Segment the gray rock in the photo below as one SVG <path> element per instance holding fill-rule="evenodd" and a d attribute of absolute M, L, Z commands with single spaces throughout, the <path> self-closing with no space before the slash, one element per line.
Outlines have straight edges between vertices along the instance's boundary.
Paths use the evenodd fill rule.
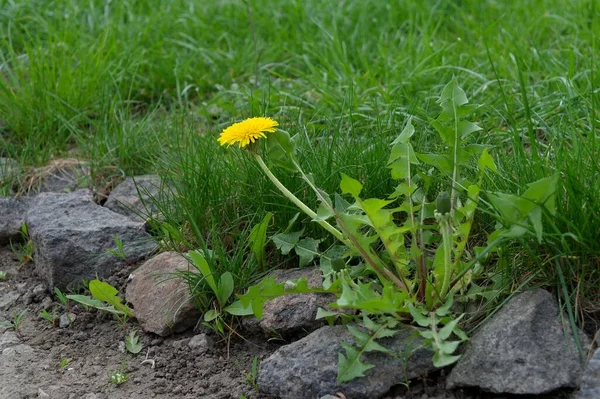
<path fill-rule="evenodd" d="M 20 294 L 16 291 L 9 291 L 2 294 L 0 294 L 0 310 L 6 310 L 12 306 L 20 297 Z"/>
<path fill-rule="evenodd" d="M 62 313 L 59 319 L 59 327 L 61 328 L 65 328 L 72 324 L 75 320 L 76 318 L 76 314 L 72 313 Z"/>
<path fill-rule="evenodd" d="M 12 241 L 22 241 L 21 227 L 25 220 L 29 202 L 29 198 L 0 198 L 0 225 L 0 245 L 4 245 Z"/>
<path fill-rule="evenodd" d="M 474 386 L 496 393 L 531 394 L 541 394 L 563 387 L 577 387 L 583 368 L 583 360 L 580 356 L 570 329 L 566 325 L 567 334 L 561 322 L 557 303 L 551 294 L 543 290 L 523 292 L 514 297 L 488 322 L 472 337 L 470 345 L 450 374 L 447 383 L 448 388 Z M 580 338 L 585 335 L 579 330 Z"/>
<path fill-rule="evenodd" d="M 600 349 L 596 349 L 593 355 L 590 359 L 581 381 L 580 390 L 576 395 L 574 399 L 596 399 L 600 398 Z"/>
<path fill-rule="evenodd" d="M 20 341 L 17 336 L 15 332 L 11 331 L 5 331 L 4 333 L 0 335 L 0 352 L 9 347 L 17 345 L 21 342 Z"/>
<path fill-rule="evenodd" d="M 257 380 L 260 390 L 268 395 L 298 398 L 310 398 L 319 397 L 327 394 L 341 392 L 348 398 L 377 398 L 387 393 L 393 385 L 403 382 L 434 370 L 431 351 L 422 347 L 422 341 L 413 331 L 406 329 L 400 331 L 393 337 L 377 341 L 397 354 L 397 358 L 381 352 L 370 352 L 364 355 L 362 359 L 366 364 L 374 364 L 375 367 L 366 372 L 365 376 L 339 385 L 337 384 L 338 354 L 342 349 L 341 342 L 353 343 L 352 337 L 345 326 L 324 326 L 300 340 L 282 347 L 261 363 Z"/>
<path fill-rule="evenodd" d="M 32 293 L 33 297 L 38 301 L 42 300 L 48 292 L 45 285 L 43 284 L 38 284 L 33 288 Z"/>
<path fill-rule="evenodd" d="M 41 309 L 46 310 L 48 310 L 52 307 L 53 303 L 52 298 L 48 296 L 46 296 L 42 301 L 41 305 Z"/>
<path fill-rule="evenodd" d="M 302 331 L 310 332 L 324 325 L 325 320 L 316 320 L 317 311 L 319 307 L 328 309 L 328 305 L 336 300 L 335 295 L 325 294 L 295 294 L 282 296 L 265 302 L 263 312 L 263 316 L 260 321 L 251 316 L 244 319 L 244 327 L 251 331 L 261 330 L 267 334 L 274 332 L 285 335 Z M 302 269 L 276 270 L 270 275 L 279 283 L 296 280 L 305 277 L 310 288 L 322 287 L 322 279 L 320 270 L 316 267 Z"/>
<path fill-rule="evenodd" d="M 166 252 L 153 257 L 132 273 L 133 277 L 126 288 L 126 298 L 134 307 L 136 317 L 144 331 L 154 333 L 161 336 L 166 336 L 174 332 L 180 332 L 196 324 L 200 315 L 191 298 L 189 288 L 186 281 L 176 276 L 175 273 L 181 271 L 188 271 L 195 272 L 195 268 L 190 266 L 186 258 L 175 252 Z"/>
<path fill-rule="evenodd" d="M 160 177 L 156 175 L 143 175 L 145 176 L 129 177 L 122 183 L 117 186 L 110 194 L 104 206 L 115 212 L 125 215 L 137 221 L 144 221 L 151 216 L 158 217 L 158 209 L 154 202 L 157 200 L 165 200 L 161 194 L 162 181 Z M 169 192 L 168 188 L 167 190 L 162 190 L 164 194 Z"/>
<path fill-rule="evenodd" d="M 210 349 L 212 345 L 212 340 L 205 334 L 198 334 L 191 338 L 187 345 L 193 351 L 199 353 L 203 353 Z"/>
<path fill-rule="evenodd" d="M 90 169 L 88 165 L 76 159 L 58 159 L 51 162 L 46 166 L 36 169 L 30 176 L 23 190 L 31 195 L 44 192 L 67 193 L 72 192 L 78 189 L 90 187 Z"/>
<path fill-rule="evenodd" d="M 87 190 L 80 190 L 72 193 L 42 193 L 35 198 L 27 213 L 26 221 L 34 247 L 34 260 L 39 275 L 45 278 L 49 287 L 58 287 L 63 290 L 77 287 L 84 280 L 107 277 L 116 269 L 128 262 L 135 262 L 149 255 L 156 248 L 151 238 L 143 229 L 143 225 L 98 205 L 92 201 L 91 193 Z M 123 243 L 125 260 L 109 252 L 117 248 L 113 237 L 118 237 Z"/>
<path fill-rule="evenodd" d="M 35 351 L 33 349 L 31 346 L 23 344 L 17 344 L 19 345 L 10 346 L 2 350 L 2 356 L 4 356 L 8 358 L 13 358 L 18 357 L 22 355 L 26 355 L 31 354 Z"/>
<path fill-rule="evenodd" d="M 330 394 L 323 396 L 318 399 L 340 399 L 340 397 L 339 396 L 329 395 Z"/>

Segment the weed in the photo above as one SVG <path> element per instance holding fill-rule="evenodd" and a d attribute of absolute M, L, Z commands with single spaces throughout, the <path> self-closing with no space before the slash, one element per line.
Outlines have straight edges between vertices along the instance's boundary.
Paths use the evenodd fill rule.
<path fill-rule="evenodd" d="M 123 244 L 122 240 L 117 236 L 112 236 L 116 246 L 116 248 L 115 249 L 111 249 L 107 251 L 110 254 L 124 261 L 126 261 L 126 256 L 124 251 Z"/>
<path fill-rule="evenodd" d="M 5 281 L 7 278 L 7 272 L 5 271 L 0 271 L 0 281 Z"/>
<path fill-rule="evenodd" d="M 11 321 L 0 321 L 0 328 L 8 329 L 12 329 L 17 335 L 21 339 L 23 338 L 21 329 L 24 318 L 29 309 L 26 308 L 20 312 L 13 312 L 13 317 Z"/>
<path fill-rule="evenodd" d="M 98 280 L 91 280 L 89 283 L 89 287 L 92 297 L 84 295 L 66 295 L 67 298 L 82 304 L 82 305 L 90 307 L 113 314 L 117 319 L 121 327 L 125 329 L 126 323 L 128 318 L 134 315 L 133 310 L 123 303 L 121 298 L 119 298 L 117 289 L 105 282 Z"/>
<path fill-rule="evenodd" d="M 69 358 L 63 358 L 65 359 L 61 359 L 59 363 L 59 368 L 64 371 L 73 359 Z"/>
<path fill-rule="evenodd" d="M 34 249 L 33 242 L 30 237 L 28 231 L 27 225 L 24 222 L 21 226 L 21 241 L 24 243 L 19 243 L 15 245 L 11 242 L 11 248 L 14 258 L 20 262 L 20 268 L 32 262 L 33 260 Z"/>
<path fill-rule="evenodd" d="M 53 311 L 49 312 L 45 309 L 41 310 L 40 313 L 40 317 L 45 320 L 48 321 L 51 327 L 56 327 L 58 319 L 58 316 L 56 306 L 53 306 L 52 310 Z"/>
<path fill-rule="evenodd" d="M 139 336 L 137 335 L 137 331 L 133 330 L 126 336 L 125 341 L 125 347 L 130 353 L 134 354 L 138 354 L 142 349 L 142 345 L 139 341 Z"/>

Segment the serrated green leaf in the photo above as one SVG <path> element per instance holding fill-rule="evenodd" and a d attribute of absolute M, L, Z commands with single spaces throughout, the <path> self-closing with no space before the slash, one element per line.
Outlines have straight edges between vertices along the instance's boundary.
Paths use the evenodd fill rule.
<path fill-rule="evenodd" d="M 302 267 L 314 260 L 315 256 L 319 256 L 318 246 L 321 240 L 317 240 L 308 237 L 301 240 L 295 245 L 294 249 L 296 253 L 300 258 L 300 262 L 299 266 Z"/>
<path fill-rule="evenodd" d="M 461 356 L 460 355 L 456 356 L 453 356 L 447 355 L 441 352 L 436 352 L 433 357 L 433 365 L 438 368 L 443 368 L 452 364 L 453 364 L 459 360 Z"/>
<path fill-rule="evenodd" d="M 338 316 L 339 314 L 338 312 L 327 310 L 320 307 L 317 310 L 317 314 L 315 318 L 317 320 L 319 320 L 325 318 Z"/>
<path fill-rule="evenodd" d="M 452 159 L 449 155 L 445 154 L 417 154 L 417 158 L 422 162 L 426 164 L 434 167 L 439 170 L 442 174 L 447 175 L 451 175 L 453 170 Z"/>
<path fill-rule="evenodd" d="M 489 153 L 487 148 L 485 148 L 482 152 L 480 157 L 478 161 L 478 167 L 480 172 L 482 172 L 487 169 L 488 169 L 494 172 L 497 172 L 497 168 L 494 162 L 493 158 Z"/>
<path fill-rule="evenodd" d="M 408 118 L 406 125 L 400 134 L 392 143 L 392 145 L 394 145 L 398 143 L 408 143 L 411 137 L 414 135 L 415 131 L 414 127 L 412 123 L 412 116 Z"/>
<path fill-rule="evenodd" d="M 453 302 L 453 296 L 449 295 L 447 300 L 446 303 L 439 307 L 435 312 L 437 316 L 442 317 L 446 316 L 450 312 Z"/>
<path fill-rule="evenodd" d="M 428 327 L 431 323 L 431 322 L 430 318 L 422 313 L 416 308 L 411 304 L 409 302 L 408 307 L 409 311 L 413 319 L 419 326 L 424 327 Z"/>
<path fill-rule="evenodd" d="M 482 130 L 482 128 L 475 123 L 470 122 L 466 121 L 459 121 L 458 124 L 458 132 L 461 139 L 465 139 L 472 133 Z"/>
<path fill-rule="evenodd" d="M 300 239 L 301 235 L 303 234 L 303 230 L 298 231 L 290 233 L 280 233 L 272 237 L 272 240 L 276 246 L 281 252 L 283 255 L 287 255 L 296 245 Z"/>
<path fill-rule="evenodd" d="M 362 184 L 357 180 L 350 177 L 343 173 L 341 174 L 342 178 L 340 184 L 340 188 L 343 194 L 349 194 L 356 198 L 359 196 L 362 189 Z"/>
<path fill-rule="evenodd" d="M 438 350 L 443 353 L 447 355 L 451 355 L 455 352 L 459 345 L 460 345 L 461 341 L 443 341 L 439 342 Z"/>
<path fill-rule="evenodd" d="M 363 377 L 367 371 L 376 366 L 367 364 L 360 361 L 360 353 L 350 345 L 342 342 L 342 346 L 346 351 L 346 356 L 340 352 L 338 355 L 338 368 L 337 383 L 340 384 L 350 381 L 356 378 Z"/>
<path fill-rule="evenodd" d="M 438 335 L 439 339 L 443 341 L 447 340 L 450 336 L 456 327 L 458 323 L 462 318 L 464 314 L 457 318 L 452 320 L 446 324 L 443 328 L 439 330 Z"/>

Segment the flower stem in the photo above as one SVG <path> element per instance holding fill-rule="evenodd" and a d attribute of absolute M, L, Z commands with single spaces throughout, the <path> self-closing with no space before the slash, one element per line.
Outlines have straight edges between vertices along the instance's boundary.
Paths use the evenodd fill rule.
<path fill-rule="evenodd" d="M 317 220 L 317 214 L 299 199 L 284 186 L 270 170 L 259 154 L 253 154 L 257 162 L 262 170 L 271 181 L 282 193 L 282 194 L 298 207 L 303 212 L 329 232 L 340 241 L 345 242 L 343 234 L 326 221 L 321 220 Z"/>

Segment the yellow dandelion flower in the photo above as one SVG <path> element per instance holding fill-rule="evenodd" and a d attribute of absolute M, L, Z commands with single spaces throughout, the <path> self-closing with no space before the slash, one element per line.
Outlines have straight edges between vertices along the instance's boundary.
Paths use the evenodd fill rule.
<path fill-rule="evenodd" d="M 223 130 L 218 140 L 221 146 L 237 144 L 242 148 L 256 141 L 257 139 L 266 137 L 265 133 L 267 132 L 271 133 L 276 131 L 275 127 L 278 126 L 278 122 L 270 118 L 264 117 L 254 117 L 232 125 Z"/>

